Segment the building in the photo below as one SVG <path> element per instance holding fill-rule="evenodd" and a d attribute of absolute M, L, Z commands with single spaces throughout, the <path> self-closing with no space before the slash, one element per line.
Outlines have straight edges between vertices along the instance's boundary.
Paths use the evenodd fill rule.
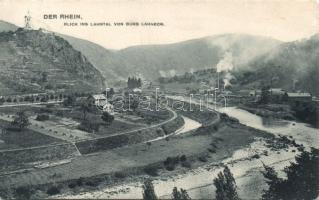
<path fill-rule="evenodd" d="M 257 97 L 261 95 L 261 90 L 253 90 L 249 91 L 249 94 L 247 94 L 251 97 Z"/>
<path fill-rule="evenodd" d="M 107 103 L 107 99 L 105 95 L 103 94 L 98 94 L 96 95 L 92 95 L 87 98 L 95 105 L 98 106 L 103 106 Z"/>
<path fill-rule="evenodd" d="M 88 100 L 94 105 L 98 108 L 106 112 L 112 113 L 114 112 L 113 105 L 109 103 L 105 95 L 103 94 L 98 94 L 96 95 L 92 95 L 88 97 Z"/>
<path fill-rule="evenodd" d="M 271 101 L 277 103 L 281 103 L 284 99 L 286 97 L 284 97 L 286 93 L 286 91 L 281 88 L 270 88 L 269 91 L 269 93 L 271 97 Z"/>
<path fill-rule="evenodd" d="M 103 105 L 103 111 L 105 112 L 109 112 L 107 113 L 113 114 L 114 113 L 114 109 L 113 105 L 108 102 L 107 103 Z"/>
<path fill-rule="evenodd" d="M 297 106 L 301 103 L 306 102 L 310 102 L 312 101 L 312 97 L 310 93 L 289 93 L 289 92 L 285 94 L 285 98 L 291 106 L 292 105 Z"/>
<path fill-rule="evenodd" d="M 132 88 L 133 93 L 137 94 L 141 94 L 142 93 L 142 89 L 138 88 L 134 88 L 133 90 Z"/>

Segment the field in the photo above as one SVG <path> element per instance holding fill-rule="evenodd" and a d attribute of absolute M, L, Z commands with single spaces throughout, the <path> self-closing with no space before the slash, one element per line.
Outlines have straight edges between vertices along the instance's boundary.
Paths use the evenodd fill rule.
<path fill-rule="evenodd" d="M 82 154 L 87 154 L 105 150 L 108 150 L 124 146 L 143 142 L 167 135 L 168 134 L 172 133 L 182 126 L 183 122 L 182 118 L 178 117 L 177 118 L 161 126 L 157 127 L 141 129 L 136 131 L 132 131 L 127 133 L 104 138 L 100 138 L 95 140 L 89 140 L 81 142 L 77 142 L 76 145 Z"/>
<path fill-rule="evenodd" d="M 15 131 L 5 128 L 8 126 L 9 122 L 2 120 L 0 120 L 0 124 L 1 132 L 0 138 L 3 142 L 4 143 L 0 143 L 0 149 L 4 149 L 21 148 L 39 146 L 62 142 L 63 141 L 37 132 L 30 129 L 26 129 L 21 131 Z"/>
<path fill-rule="evenodd" d="M 153 142 L 149 145 L 141 143 L 113 149 L 95 154 L 74 158 L 72 162 L 54 167 L 41 170 L 37 170 L 13 176 L 9 175 L 4 177 L 0 177 L 0 188 L 3 188 L 10 183 L 16 187 L 24 185 L 37 184 L 44 184 L 42 190 L 46 191 L 53 183 L 58 185 L 65 192 L 71 189 L 68 186 L 71 180 L 77 180 L 81 178 L 87 182 L 96 180 L 99 177 L 98 185 L 109 184 L 120 181 L 124 178 L 139 174 L 145 174 L 145 167 L 155 164 L 158 173 L 177 173 L 166 167 L 164 162 L 169 157 L 173 157 L 185 155 L 190 163 L 184 167 L 179 164 L 175 165 L 173 170 L 189 170 L 189 168 L 195 168 L 202 165 L 206 162 L 217 162 L 232 154 L 235 150 L 248 145 L 258 137 L 270 137 L 269 134 L 254 130 L 238 124 L 231 125 L 227 121 L 220 124 L 217 129 L 213 126 L 205 127 L 191 133 L 170 138 L 169 140 L 162 140 Z M 82 187 L 82 189 L 87 189 L 92 190 L 92 187 Z M 57 174 L 52 180 L 52 174 Z"/>
<path fill-rule="evenodd" d="M 69 134 L 79 132 L 79 126 L 83 121 L 84 115 L 79 106 L 67 107 L 60 105 L 53 106 L 38 106 L 25 109 L 33 125 L 22 134 L 21 140 L 14 140 L 20 136 L 19 132 L 13 133 L 9 136 L 2 135 L 2 140 L 16 147 L 23 147 L 47 145 L 47 146 L 4 152 L 0 152 L 0 166 L 6 174 L 0 175 L 0 192 L 6 191 L 10 187 L 10 193 L 20 186 L 27 187 L 34 192 L 35 188 L 43 195 L 47 197 L 46 191 L 53 186 L 57 186 L 64 192 L 74 191 L 68 185 L 73 182 L 84 181 L 85 185 L 80 186 L 81 190 L 92 190 L 91 186 L 113 184 L 131 176 L 137 177 L 146 174 L 154 176 L 162 173 L 166 174 L 175 173 L 180 170 L 187 170 L 201 166 L 207 162 L 217 162 L 232 154 L 235 150 L 247 146 L 257 138 L 269 137 L 269 135 L 241 125 L 235 120 L 224 115 L 219 115 L 207 109 L 199 110 L 199 106 L 193 105 L 193 111 L 188 110 L 184 111 L 173 110 L 169 108 L 158 112 L 146 111 L 138 108 L 134 111 L 128 111 L 116 113 L 114 121 L 109 125 L 101 119 L 101 112 L 93 111 L 87 112 L 85 118 L 99 125 L 99 130 L 91 132 L 84 132 L 89 138 L 71 140 L 67 137 L 61 137 L 62 140 L 54 138 L 50 140 L 49 134 L 59 138 L 56 129 Z M 180 114 L 200 122 L 203 126 L 188 132 L 177 135 L 170 135 L 183 126 L 184 121 Z M 10 116 L 20 109 L 3 109 L 6 117 Z M 44 114 L 50 117 L 43 121 L 34 120 L 38 114 Z M 44 166 L 59 162 L 64 163 L 39 169 L 34 167 L 39 165 Z M 23 170 L 11 174 L 11 170 Z M 33 131 L 40 127 L 40 133 Z M 4 127 L 9 122 L 2 121 Z M 162 140 L 152 141 L 157 138 L 162 138 Z"/>
<path fill-rule="evenodd" d="M 0 168 L 2 172 L 10 170 L 25 169 L 32 168 L 35 162 L 37 163 L 45 161 L 51 161 L 60 160 L 72 157 L 77 155 L 77 151 L 74 145 L 70 144 L 62 144 L 60 145 L 55 145 L 43 147 L 32 148 L 19 150 L 15 150 L 2 152 L 0 150 Z"/>

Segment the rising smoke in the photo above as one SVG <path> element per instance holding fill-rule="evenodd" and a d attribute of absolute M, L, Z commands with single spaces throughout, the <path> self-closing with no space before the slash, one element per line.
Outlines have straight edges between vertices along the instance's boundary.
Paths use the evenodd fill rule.
<path fill-rule="evenodd" d="M 226 74 L 223 79 L 224 85 L 224 90 L 226 86 L 230 86 L 231 84 L 230 82 L 232 78 L 233 80 L 233 75 L 231 74 L 231 70 L 234 68 L 233 63 L 233 58 L 232 53 L 227 51 L 224 55 L 223 59 L 219 61 L 219 62 L 216 67 L 218 73 L 225 72 L 226 72 Z M 219 80 L 218 81 L 219 83 Z"/>

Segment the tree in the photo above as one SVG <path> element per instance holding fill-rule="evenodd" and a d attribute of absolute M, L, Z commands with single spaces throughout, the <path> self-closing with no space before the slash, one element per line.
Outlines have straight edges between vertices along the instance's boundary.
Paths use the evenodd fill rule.
<path fill-rule="evenodd" d="M 319 149 L 311 148 L 311 152 L 305 151 L 295 157 L 296 162 L 285 168 L 284 171 L 287 175 L 286 186 L 285 188 L 290 188 L 292 194 L 289 199 L 315 199 L 318 197 L 319 193 Z"/>
<path fill-rule="evenodd" d="M 87 113 L 90 112 L 90 105 L 86 102 L 82 102 L 80 108 L 82 112 L 83 115 L 82 120 L 85 121 L 87 116 Z"/>
<path fill-rule="evenodd" d="M 151 180 L 149 179 L 148 179 L 144 182 L 143 189 L 143 199 L 146 200 L 156 200 L 158 199 L 155 193 L 154 188 L 154 187 Z"/>
<path fill-rule="evenodd" d="M 237 192 L 237 188 L 235 180 L 229 168 L 226 166 L 223 171 L 218 174 L 217 178 L 214 179 L 214 184 L 216 188 L 216 199 L 219 200 L 239 200 L 239 198 Z"/>
<path fill-rule="evenodd" d="M 115 93 L 114 88 L 110 88 L 109 90 L 105 91 L 102 92 L 102 94 L 106 95 L 106 96 L 108 99 L 113 97 L 113 96 Z"/>
<path fill-rule="evenodd" d="M 270 87 L 268 86 L 263 86 L 261 90 L 261 96 L 260 103 L 266 104 L 269 103 L 271 95 L 270 94 Z"/>
<path fill-rule="evenodd" d="M 319 163 L 319 149 L 312 148 L 310 152 L 302 150 L 300 155 L 297 155 L 295 158 L 296 162 L 291 163 L 291 166 L 285 167 L 284 171 L 286 174 L 287 179 L 278 178 L 277 174 L 273 168 L 264 165 L 265 170 L 263 174 L 269 187 L 268 190 L 264 190 L 262 197 L 263 199 L 268 200 L 282 199 L 283 200 L 297 200 L 301 199 L 308 200 L 317 198 L 319 194 L 319 169 L 318 171 Z"/>
<path fill-rule="evenodd" d="M 74 104 L 76 100 L 76 97 L 72 94 L 68 96 L 67 97 L 63 102 L 63 105 L 66 106 L 70 106 Z"/>
<path fill-rule="evenodd" d="M 47 72 L 43 72 L 41 75 L 41 82 L 47 82 L 48 80 L 47 81 L 48 75 L 48 73 Z"/>
<path fill-rule="evenodd" d="M 12 126 L 18 128 L 20 130 L 21 130 L 30 125 L 30 124 L 29 120 L 24 111 L 18 111 L 14 119 L 11 123 Z"/>
<path fill-rule="evenodd" d="M 264 164 L 263 164 L 265 172 L 264 170 L 262 173 L 263 175 L 268 186 L 269 186 L 268 190 L 264 190 L 263 192 L 262 199 L 272 200 L 276 200 L 281 198 L 284 195 L 281 193 L 286 191 L 284 190 L 282 190 L 282 184 L 283 180 L 279 178 L 277 172 L 275 171 L 273 167 L 267 166 Z"/>
<path fill-rule="evenodd" d="M 142 85 L 142 81 L 140 77 L 137 81 L 137 87 L 141 87 Z"/>
<path fill-rule="evenodd" d="M 135 109 L 137 109 L 139 105 L 139 101 L 135 98 L 133 98 L 129 103 L 129 110 L 132 111 L 130 110 L 135 111 L 137 110 Z"/>
<path fill-rule="evenodd" d="M 0 105 L 2 105 L 5 101 L 5 100 L 2 96 L 0 99 Z"/>
<path fill-rule="evenodd" d="M 137 88 L 142 86 L 142 82 L 141 78 L 131 77 L 133 78 L 129 77 L 128 78 L 127 84 L 128 88 Z"/>
<path fill-rule="evenodd" d="M 304 122 L 310 123 L 312 125 L 316 127 L 319 127 L 319 107 L 313 102 L 300 102 L 299 104 L 292 106 L 291 107 L 294 112 L 294 115 L 299 119 Z"/>
<path fill-rule="evenodd" d="M 187 191 L 181 188 L 179 192 L 176 186 L 175 188 L 174 186 L 172 194 L 172 199 L 175 200 L 189 200 L 191 199 L 187 193 Z"/>
<path fill-rule="evenodd" d="M 101 115 L 101 119 L 107 123 L 109 126 L 114 120 L 114 116 L 107 112 L 103 112 L 102 117 Z"/>

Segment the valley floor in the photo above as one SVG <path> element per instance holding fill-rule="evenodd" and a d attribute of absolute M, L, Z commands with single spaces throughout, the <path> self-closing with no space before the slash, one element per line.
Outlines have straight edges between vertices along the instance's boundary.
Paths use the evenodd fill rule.
<path fill-rule="evenodd" d="M 150 165 L 155 165 L 160 174 L 174 174 L 178 171 L 188 171 L 191 166 L 192 170 L 209 162 L 219 162 L 227 157 L 231 156 L 235 150 L 245 147 L 255 140 L 256 137 L 269 137 L 269 135 L 246 127 L 239 124 L 231 125 L 224 123 L 220 123 L 218 130 L 211 129 L 192 131 L 188 133 L 183 133 L 165 140 L 159 140 L 150 144 L 142 143 L 98 153 L 75 157 L 71 161 L 56 166 L 40 169 L 35 169 L 21 173 L 0 176 L 0 187 L 3 192 L 11 187 L 28 186 L 35 185 L 35 188 L 41 188 L 36 192 L 42 198 L 47 196 L 45 192 L 49 185 L 59 185 L 62 193 L 75 193 L 97 189 L 89 186 L 72 189 L 67 186 L 71 182 L 83 178 L 84 182 L 94 182 L 96 177 L 103 180 L 98 183 L 98 188 L 108 185 L 112 185 L 119 181 L 145 174 L 145 168 Z M 190 165 L 186 167 L 176 166 L 177 171 L 168 171 L 163 164 L 167 157 L 178 156 L 185 155 Z"/>

